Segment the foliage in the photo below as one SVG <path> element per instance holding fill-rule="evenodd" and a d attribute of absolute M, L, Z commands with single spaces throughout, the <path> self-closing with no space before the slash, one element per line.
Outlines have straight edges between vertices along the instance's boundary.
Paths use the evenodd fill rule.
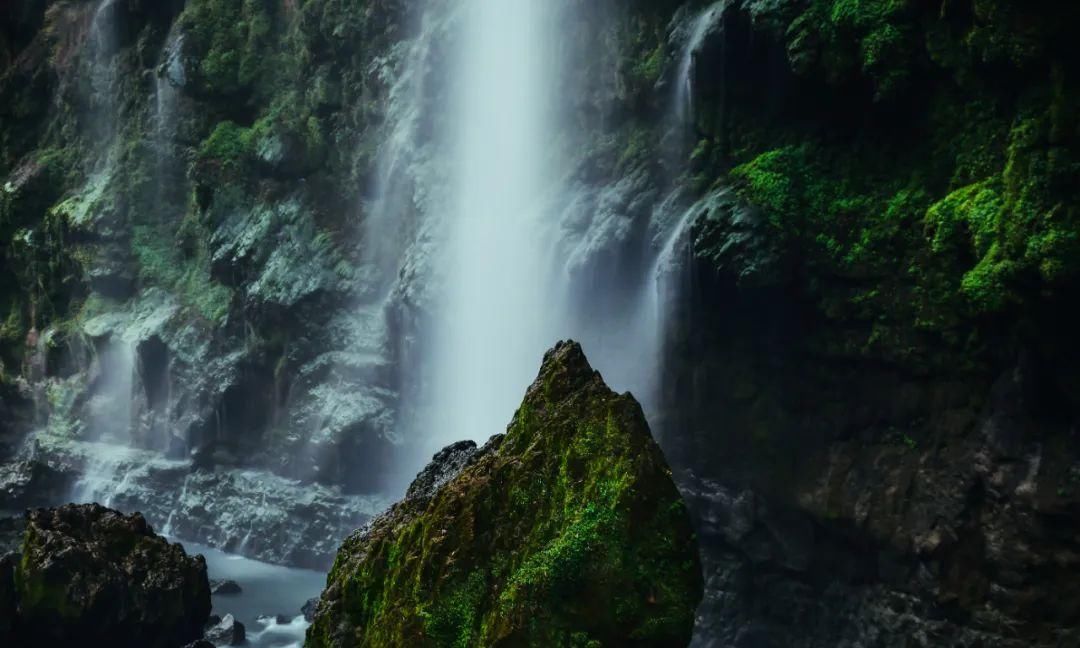
<path fill-rule="evenodd" d="M 761 85 L 761 69 L 730 68 L 725 79 L 730 95 L 719 128 L 702 119 L 702 141 L 714 142 L 722 157 L 700 155 L 701 174 L 732 186 L 743 201 L 759 207 L 769 232 L 761 234 L 782 252 L 790 281 L 804 291 L 827 318 L 862 328 L 864 344 L 846 342 L 848 351 L 900 359 L 927 345 L 913 335 L 934 335 L 961 348 L 971 342 L 972 324 L 1070 293 L 1080 275 L 1080 190 L 1074 182 L 1080 171 L 1076 125 L 1080 110 L 1075 80 L 1080 72 L 1070 57 L 1066 31 L 1035 6 L 982 0 L 967 14 L 954 2 L 934 10 L 906 0 L 817 0 L 807 3 L 752 3 L 753 29 L 769 32 L 773 45 L 754 40 L 750 50 L 728 52 L 737 60 L 767 60 L 769 48 L 784 48 L 789 76 L 773 72 L 770 84 Z M 717 249 L 700 249 L 702 258 L 730 258 Z M 727 238 L 708 242 L 721 247 Z"/>
<path fill-rule="evenodd" d="M 269 46 L 272 41 L 272 18 L 268 4 L 262 0 L 194 0 L 188 3 L 182 18 L 182 22 L 195 50 L 201 53 L 198 70 L 201 84 L 205 93 L 226 96 L 243 96 L 251 93 L 256 85 L 272 70 Z"/>

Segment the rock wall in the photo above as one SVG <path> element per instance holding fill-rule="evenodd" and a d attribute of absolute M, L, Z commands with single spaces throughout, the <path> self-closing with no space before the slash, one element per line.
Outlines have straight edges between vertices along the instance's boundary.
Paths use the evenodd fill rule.
<path fill-rule="evenodd" d="M 710 585 L 700 645 L 781 646 L 934 645 L 1065 645 L 1076 641 L 1077 592 L 1068 575 L 1077 573 L 1078 375 L 1075 371 L 1077 196 L 1072 177 L 1077 168 L 1076 50 L 1063 24 L 1077 17 L 1071 6 L 988 2 L 826 2 L 729 3 L 697 57 L 699 174 L 703 183 L 732 188 L 726 199 L 701 212 L 694 228 L 695 257 L 670 348 L 665 384 L 671 411 L 665 449 L 688 473 L 683 485 L 700 519 Z"/>

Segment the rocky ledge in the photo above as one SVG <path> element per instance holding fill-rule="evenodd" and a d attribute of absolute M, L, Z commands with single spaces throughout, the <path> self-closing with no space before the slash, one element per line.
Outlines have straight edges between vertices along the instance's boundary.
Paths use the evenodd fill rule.
<path fill-rule="evenodd" d="M 175 648 L 199 639 L 212 607 L 206 565 L 202 556 L 188 556 L 180 544 L 172 544 L 155 534 L 140 514 L 128 516 L 95 504 L 75 505 L 29 511 L 21 555 L 7 555 L 0 564 L 0 645 L 105 646 L 112 648 Z"/>
<path fill-rule="evenodd" d="M 615 395 L 589 365 L 578 343 L 564 342 L 546 354 L 541 370 L 506 432 L 479 448 L 469 441 L 448 447 L 419 475 L 403 501 L 346 540 L 337 557 L 307 636 L 307 646 L 388 646 L 513 645 L 520 646 L 675 646 L 689 643 L 696 607 L 702 596 L 702 580 L 696 542 L 687 512 L 661 451 L 652 438 L 639 404 L 628 394 Z"/>

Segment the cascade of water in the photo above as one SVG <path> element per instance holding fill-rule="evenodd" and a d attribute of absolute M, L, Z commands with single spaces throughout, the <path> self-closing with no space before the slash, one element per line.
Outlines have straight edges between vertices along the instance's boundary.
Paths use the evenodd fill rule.
<path fill-rule="evenodd" d="M 117 132 L 116 101 L 115 90 L 117 79 L 117 71 L 114 60 L 119 43 L 119 39 L 114 15 L 114 11 L 117 0 L 100 0 L 91 19 L 88 36 L 88 52 L 90 56 L 90 83 L 91 93 L 90 102 L 95 110 L 91 118 L 90 127 L 99 141 L 112 142 Z"/>
<path fill-rule="evenodd" d="M 694 135 L 693 93 L 697 59 L 706 38 L 713 30 L 723 12 L 725 1 L 721 0 L 709 6 L 685 25 L 666 120 L 676 135 L 675 146 L 669 150 L 671 165 L 665 178 L 667 194 L 652 210 L 650 241 L 644 259 L 646 268 L 639 286 L 633 310 L 624 314 L 620 329 L 621 339 L 614 348 L 623 350 L 621 356 L 600 355 L 594 365 L 618 369 L 612 383 L 628 383 L 650 419 L 661 409 L 660 392 L 664 360 L 664 344 L 672 323 L 669 315 L 684 286 L 691 252 L 689 233 L 694 220 L 702 212 L 701 203 L 688 204 L 689 191 L 683 180 Z M 654 434 L 664 433 L 659 421 L 652 420 Z M 596 333 L 586 329 L 585 338 Z"/>
<path fill-rule="evenodd" d="M 600 330 L 590 326 L 576 334 L 601 351 L 593 362 L 617 388 L 628 387 L 640 401 L 658 437 L 664 433 L 662 422 L 655 419 L 662 408 L 660 391 L 665 354 L 665 343 L 672 325 L 670 312 L 682 294 L 692 251 L 689 234 L 695 219 L 703 210 L 702 201 L 695 203 L 682 177 L 686 170 L 695 130 L 693 110 L 696 60 L 705 40 L 717 25 L 725 2 L 721 0 L 713 4 L 682 25 L 681 47 L 668 105 L 667 123 L 669 132 L 675 135 L 674 146 L 668 147 L 669 165 L 665 178 L 667 195 L 653 207 L 648 245 L 642 261 L 644 268 L 632 307 L 620 315 L 615 326 Z"/>
<path fill-rule="evenodd" d="M 72 501 L 79 502 L 99 501 L 107 505 L 126 475 L 118 474 L 125 462 L 132 439 L 135 378 L 135 344 L 132 340 L 116 339 L 108 342 L 95 360 L 91 372 L 96 377 L 93 383 L 93 394 L 87 407 L 88 411 L 84 440 L 96 442 L 96 446 L 73 489 Z"/>
<path fill-rule="evenodd" d="M 690 22 L 680 54 L 678 66 L 673 84 L 673 89 L 669 111 L 670 115 L 669 119 L 677 134 L 676 148 L 678 156 L 685 156 L 693 144 L 694 116 L 694 80 L 696 73 L 696 62 L 704 40 L 715 26 L 722 13 L 726 0 L 719 0 L 701 12 Z"/>
<path fill-rule="evenodd" d="M 466 0 L 462 16 L 463 48 L 456 69 L 458 94 L 453 111 L 457 126 L 453 149 L 456 169 L 446 246 L 440 261 L 443 270 L 444 298 L 437 306 L 433 356 L 430 433 L 435 436 L 433 447 L 458 438 L 484 439 L 503 429 L 536 369 L 537 360 L 558 335 L 546 317 L 545 296 L 549 263 L 544 242 L 548 234 L 539 206 L 546 175 L 543 162 L 546 129 L 545 98 L 551 95 L 544 62 L 548 59 L 545 11 L 547 0 Z"/>
<path fill-rule="evenodd" d="M 365 206 L 363 259 L 378 273 L 379 297 L 385 297 L 398 273 L 402 251 L 417 226 L 416 212 L 424 209 L 424 194 L 416 189 L 418 180 L 426 175 L 423 167 L 428 163 L 420 138 L 420 124 L 423 119 L 432 45 L 438 21 L 429 13 L 423 13 L 419 32 L 413 39 L 400 43 L 389 56 L 374 63 L 382 81 L 389 85 L 387 104 L 387 126 L 374 162 L 375 169 L 369 199 Z"/>
<path fill-rule="evenodd" d="M 159 67 L 155 79 L 154 110 L 153 120 L 154 126 L 154 142 L 158 158 L 157 179 L 159 204 L 168 206 L 171 201 L 168 192 L 169 185 L 178 174 L 176 155 L 174 149 L 181 87 L 186 83 L 186 76 L 182 60 L 183 36 L 175 24 L 167 37 L 163 50 L 164 60 Z"/>
<path fill-rule="evenodd" d="M 426 412 L 419 429 L 425 454 L 461 437 L 482 440 L 504 428 L 532 376 L 542 352 L 561 337 L 581 339 L 594 363 L 617 388 L 630 388 L 650 412 L 656 402 L 666 320 L 662 312 L 678 281 L 677 251 L 688 249 L 686 235 L 695 215 L 677 178 L 685 168 L 691 135 L 695 57 L 720 16 L 720 1 L 685 23 L 668 121 L 680 134 L 677 168 L 669 181 L 670 196 L 655 208 L 652 242 L 639 263 L 640 285 L 627 289 L 627 277 L 599 278 L 570 270 L 561 237 L 559 205 L 566 205 L 564 181 L 548 171 L 559 166 L 552 143 L 565 124 L 556 123 L 550 97 L 558 97 L 558 57 L 566 53 L 551 30 L 554 3 L 537 0 L 463 0 L 456 26 L 462 49 L 448 76 L 457 92 L 449 110 L 451 191 L 444 235 L 435 261 L 440 297 L 433 306 L 430 349 L 421 361 L 431 380 L 418 405 Z M 410 117 L 390 133 L 378 171 L 384 188 L 391 187 L 395 166 L 415 155 L 414 121 Z M 404 207 L 388 202 L 423 193 L 428 187 L 410 187 L 406 190 L 378 193 L 380 219 L 400 224 Z M 391 94 L 409 97 L 401 104 L 418 111 L 418 80 L 405 75 Z M 367 239 L 379 247 L 389 234 L 379 219 Z M 629 299 L 607 298 L 625 292 Z"/>

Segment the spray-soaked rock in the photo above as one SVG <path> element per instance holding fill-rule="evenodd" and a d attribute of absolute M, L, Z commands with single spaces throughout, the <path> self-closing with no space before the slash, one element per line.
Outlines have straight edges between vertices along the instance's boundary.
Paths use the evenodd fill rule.
<path fill-rule="evenodd" d="M 204 639 L 211 642 L 215 645 L 222 646 L 231 646 L 240 645 L 244 643 L 246 636 L 246 631 L 244 625 L 235 619 L 232 614 L 227 614 L 222 619 L 208 628 L 205 633 Z"/>
<path fill-rule="evenodd" d="M 14 628 L 21 645 L 79 646 L 98 645 L 117 647 L 162 648 L 180 646 L 199 638 L 211 607 L 206 565 L 202 556 L 189 557 L 181 546 L 156 535 L 140 514 L 127 516 L 95 504 L 66 506 L 29 512 L 21 559 L 14 572 L 18 610 Z"/>
<path fill-rule="evenodd" d="M 236 581 L 228 579 L 216 579 L 210 581 L 211 594 L 218 595 L 234 595 L 242 593 L 242 588 Z"/>
<path fill-rule="evenodd" d="M 417 479 L 406 498 L 365 529 L 349 537 L 339 553 L 308 634 L 308 646 L 383 645 L 510 645 L 533 646 L 584 645 L 686 645 L 690 638 L 694 612 L 703 591 L 697 549 L 688 516 L 659 447 L 654 443 L 638 403 L 629 395 L 615 395 L 589 365 L 579 345 L 567 341 L 547 353 L 540 372 L 504 436 L 498 436 L 478 450 L 470 443 L 456 444 L 439 453 Z"/>

